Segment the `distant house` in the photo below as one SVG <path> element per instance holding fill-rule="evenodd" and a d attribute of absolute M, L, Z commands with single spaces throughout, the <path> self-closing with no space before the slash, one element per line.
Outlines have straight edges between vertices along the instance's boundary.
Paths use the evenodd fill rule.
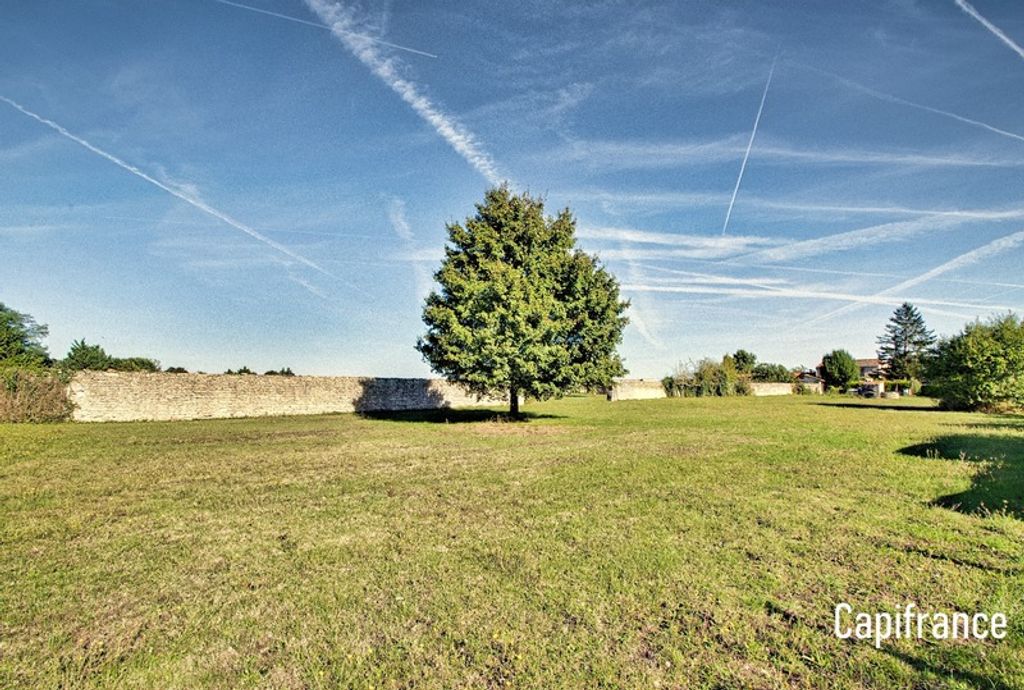
<path fill-rule="evenodd" d="M 859 376 L 862 381 L 877 381 L 883 379 L 881 368 L 881 363 L 879 359 L 874 358 L 872 359 L 856 359 L 855 362 L 859 370 Z M 809 371 L 802 375 L 815 375 L 819 379 L 823 379 L 823 365 L 819 364 L 816 371 Z"/>
<path fill-rule="evenodd" d="M 882 378 L 880 359 L 874 358 L 872 359 L 859 359 L 855 360 L 860 372 L 860 376 L 862 380 L 877 380 Z"/>
<path fill-rule="evenodd" d="M 806 370 L 800 372 L 795 375 L 796 382 L 811 392 L 820 394 L 824 393 L 825 389 L 824 379 L 814 370 Z"/>

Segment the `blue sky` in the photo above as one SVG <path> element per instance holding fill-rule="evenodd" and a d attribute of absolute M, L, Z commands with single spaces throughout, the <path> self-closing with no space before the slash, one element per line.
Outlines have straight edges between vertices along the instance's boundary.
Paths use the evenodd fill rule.
<path fill-rule="evenodd" d="M 49 348 L 58 356 L 83 335 L 117 355 L 152 355 L 165 364 L 212 371 L 244 365 L 260 370 L 289 366 L 304 374 L 426 375 L 428 370 L 415 351 L 421 305 L 441 256 L 446 222 L 463 219 L 496 179 L 545 196 L 551 211 L 568 205 L 577 215 L 581 246 L 601 256 L 633 303 L 622 351 L 633 376 L 662 376 L 678 362 L 748 348 L 765 360 L 813 366 L 832 347 L 873 357 L 875 338 L 899 300 L 914 301 L 938 333 L 954 333 L 969 319 L 1024 306 L 1024 5 L 993 0 L 860 2 L 470 3 L 405 2 L 354 4 L 315 0 L 246 0 L 252 10 L 216 0 L 40 2 L 6 4 L 0 30 L 0 205 L 0 300 L 50 325 Z"/>

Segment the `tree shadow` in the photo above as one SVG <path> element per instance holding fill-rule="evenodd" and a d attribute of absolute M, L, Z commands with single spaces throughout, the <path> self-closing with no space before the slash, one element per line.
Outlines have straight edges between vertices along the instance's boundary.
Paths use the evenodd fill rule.
<path fill-rule="evenodd" d="M 1024 519 L 1024 437 L 970 434 L 939 436 L 930 442 L 908 446 L 897 451 L 902 454 L 914 457 L 984 464 L 972 479 L 972 485 L 968 490 L 936 498 L 932 504 L 967 514 L 986 516 L 995 513 L 1007 514 L 1019 519 Z"/>
<path fill-rule="evenodd" d="M 435 409 L 407 410 L 383 410 L 361 411 L 357 414 L 363 418 L 396 422 L 436 423 L 453 424 L 491 422 L 512 423 L 524 423 L 541 419 L 562 419 L 564 415 L 545 414 L 528 412 L 520 412 L 519 417 L 510 417 L 509 413 L 487 408 L 461 408 L 443 407 Z"/>
<path fill-rule="evenodd" d="M 923 406 L 900 404 L 893 404 L 880 401 L 868 400 L 861 402 L 816 402 L 812 404 L 819 406 L 862 409 L 879 410 L 885 410 L 909 412 L 938 412 L 947 411 L 937 406 Z"/>
<path fill-rule="evenodd" d="M 365 418 L 401 422 L 437 423 L 512 422 L 526 422 L 538 419 L 560 418 L 560 415 L 521 412 L 517 417 L 510 417 L 508 413 L 489 407 L 469 407 L 453 408 L 451 402 L 439 388 L 436 381 L 424 379 L 380 378 L 366 378 L 360 380 L 361 389 L 353 404 L 356 413 Z"/>
<path fill-rule="evenodd" d="M 954 679 L 972 688 L 987 688 L 993 690 L 1013 690 L 1012 687 L 994 678 L 970 671 L 952 668 L 947 665 L 941 665 L 919 657 L 885 646 L 881 651 L 899 660 L 913 668 L 919 673 L 928 674 L 941 679 Z"/>
<path fill-rule="evenodd" d="M 1024 417 L 1009 414 L 997 415 L 989 414 L 986 422 L 973 422 L 956 426 L 965 426 L 980 429 L 989 429 L 1003 431 L 1013 431 L 1024 430 Z"/>

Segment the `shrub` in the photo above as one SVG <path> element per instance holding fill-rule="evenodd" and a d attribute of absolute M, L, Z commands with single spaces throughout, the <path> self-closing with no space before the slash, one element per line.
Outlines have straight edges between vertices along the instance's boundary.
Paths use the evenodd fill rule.
<path fill-rule="evenodd" d="M 73 342 L 66 357 L 61 364 L 67 371 L 90 370 L 104 371 L 109 368 L 112 360 L 100 345 L 88 345 L 83 338 Z"/>
<path fill-rule="evenodd" d="M 677 385 L 677 380 L 674 375 L 664 376 L 661 382 L 667 397 L 681 397 L 679 388 Z"/>
<path fill-rule="evenodd" d="M 269 376 L 295 376 L 294 372 L 288 367 L 278 370 L 270 370 L 265 372 L 264 375 Z"/>
<path fill-rule="evenodd" d="M 674 397 L 699 397 L 745 395 L 750 394 L 749 379 L 738 372 L 732 357 L 727 355 L 720 363 L 708 358 L 703 359 L 694 364 L 677 366 L 673 375 L 665 378 L 662 382 L 667 394 Z"/>
<path fill-rule="evenodd" d="M 227 369 L 224 373 L 227 375 L 250 375 L 255 373 L 246 366 L 243 366 L 236 370 Z"/>
<path fill-rule="evenodd" d="M 181 374 L 185 374 L 189 373 L 187 369 L 180 367 L 174 366 L 176 367 L 170 367 L 165 370 L 165 373 Z"/>
<path fill-rule="evenodd" d="M 753 390 L 752 381 L 750 375 L 744 374 L 740 374 L 735 385 L 735 394 L 741 396 L 748 396 L 753 394 Z"/>
<path fill-rule="evenodd" d="M 72 405 L 67 396 L 66 380 L 52 371 L 39 368 L 7 367 L 0 369 L 0 422 L 53 422 L 68 419 L 72 411 Z"/>
<path fill-rule="evenodd" d="M 929 383 L 929 392 L 940 399 L 942 406 L 948 409 L 1001 411 L 1024 409 L 1024 322 L 1013 313 L 981 323 L 977 321 L 966 326 L 960 334 L 940 341 L 926 361 L 926 373 Z"/>
<path fill-rule="evenodd" d="M 822 376 L 828 389 L 834 388 L 845 391 L 860 380 L 860 370 L 851 354 L 844 350 L 835 350 L 822 357 Z"/>
<path fill-rule="evenodd" d="M 160 363 L 152 359 L 141 357 L 130 357 L 128 358 L 110 358 L 107 368 L 115 371 L 136 372 L 160 372 Z"/>

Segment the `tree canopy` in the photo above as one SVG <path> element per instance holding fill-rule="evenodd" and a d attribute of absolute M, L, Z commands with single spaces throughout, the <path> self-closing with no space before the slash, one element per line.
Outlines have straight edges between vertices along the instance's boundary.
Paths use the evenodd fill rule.
<path fill-rule="evenodd" d="M 909 379 L 921 377 L 922 359 L 936 339 L 934 333 L 928 329 L 920 312 L 910 303 L 904 302 L 894 313 L 885 327 L 885 333 L 877 339 L 879 346 L 878 355 L 883 373 L 890 379 Z"/>
<path fill-rule="evenodd" d="M 620 300 L 618 282 L 595 258 L 576 248 L 575 220 L 567 208 L 554 217 L 545 217 L 542 199 L 525 194 L 513 194 L 506 185 L 490 189 L 472 217 L 446 226 L 449 239 L 442 264 L 435 277 L 441 288 L 427 296 L 422 317 L 428 329 L 415 345 L 435 372 L 479 395 L 509 395 L 511 414 L 518 414 L 519 395 L 543 400 L 575 389 L 610 385 L 612 379 L 626 372 L 617 351 L 626 324 L 627 301 Z"/>
<path fill-rule="evenodd" d="M 838 349 L 823 356 L 822 363 L 822 377 L 827 387 L 845 390 L 857 383 L 860 379 L 860 370 L 851 354 L 847 350 Z"/>
<path fill-rule="evenodd" d="M 47 327 L 36 322 L 32 316 L 17 311 L 0 302 L 0 363 L 22 366 L 36 366 L 44 364 L 48 359 L 49 355 L 42 341 L 48 334 Z"/>
<path fill-rule="evenodd" d="M 934 351 L 926 360 L 925 367 L 929 388 L 940 399 L 943 406 L 950 409 L 979 410 L 1024 410 L 1024 322 L 1013 313 L 987 321 L 968 324 L 961 333 L 939 342 Z"/>
<path fill-rule="evenodd" d="M 754 370 L 757 360 L 757 356 L 753 353 L 743 349 L 738 349 L 732 356 L 735 367 L 740 374 L 751 374 Z"/>

